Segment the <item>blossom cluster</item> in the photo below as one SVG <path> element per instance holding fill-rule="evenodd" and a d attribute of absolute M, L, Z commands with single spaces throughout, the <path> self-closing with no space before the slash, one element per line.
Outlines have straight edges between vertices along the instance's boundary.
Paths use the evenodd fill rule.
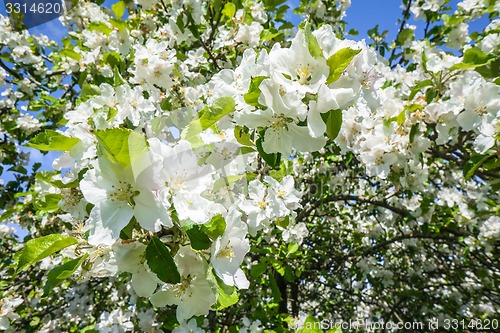
<path fill-rule="evenodd" d="M 446 52 L 425 40 L 415 40 L 414 27 L 403 24 L 397 42 L 399 58 L 384 59 L 382 42 L 371 48 L 366 41 L 356 42 L 338 37 L 343 32 L 342 19 L 351 1 L 302 1 L 297 12 L 310 14 L 312 19 L 301 24 L 297 31 L 283 20 L 285 8 L 258 1 L 228 2 L 138 0 L 134 2 L 120 1 L 110 9 L 83 1 L 61 18 L 71 32 L 61 47 L 43 37 L 32 39 L 27 31 L 16 32 L 7 19 L 0 17 L 0 45 L 9 49 L 12 65 L 0 67 L 2 133 L 14 147 L 12 157 L 18 154 L 16 139 L 35 149 L 60 152 L 49 172 L 41 172 L 28 181 L 32 187 L 0 217 L 27 226 L 34 235 L 15 258 L 16 268 L 9 260 L 1 261 L 0 275 L 15 279 L 36 263 L 45 274 L 43 288 L 31 286 L 26 296 L 19 285 L 1 293 L 0 330 L 23 318 L 17 313 L 31 307 L 40 309 L 39 331 L 55 331 L 61 320 L 105 332 L 161 331 L 157 316 L 171 307 L 175 309 L 176 332 L 202 332 L 211 325 L 200 319 L 212 310 L 229 311 L 243 289 L 255 296 L 258 281 L 269 281 L 271 293 L 262 292 L 252 306 L 262 307 L 272 299 L 286 303 L 287 285 L 314 296 L 302 306 L 321 316 L 321 294 L 339 294 L 346 299 L 352 289 L 358 304 L 347 305 L 365 319 L 388 307 L 376 292 L 378 287 L 405 289 L 397 278 L 407 273 L 409 282 L 427 274 L 435 286 L 447 285 L 439 258 L 448 258 L 450 270 L 466 269 L 468 254 L 492 257 L 499 235 L 496 185 L 491 179 L 497 176 L 500 133 L 500 87 L 494 65 L 498 63 L 498 17 L 476 37 L 468 35 L 468 23 L 484 13 L 499 13 L 498 5 L 480 1 L 462 1 L 454 13 L 441 15 L 446 33 L 433 35 L 442 45 L 461 50 L 462 54 Z M 433 21 L 448 1 L 442 0 L 404 1 L 415 18 Z M 471 294 L 495 283 L 490 271 L 477 274 L 468 269 L 464 276 Z M 239 332 L 262 332 L 266 324 L 248 314 L 238 324 Z M 9 252 L 18 252 L 11 227 L 0 225 L 0 232 Z M 462 311 L 468 315 L 490 304 L 480 294 L 478 304 L 463 301 Z M 450 287 L 435 293 L 451 301 L 461 298 L 458 288 Z M 62 309 L 52 309 L 43 296 L 57 290 Z M 467 249 L 456 250 L 455 245 L 428 246 L 430 240 L 445 241 L 454 238 Z M 315 19 L 333 22 L 313 28 Z M 96 314 L 103 296 L 110 301 Z M 71 274 L 80 285 L 65 282 Z M 61 88 L 59 101 L 50 95 Z M 325 258 L 323 251 L 336 254 Z"/>

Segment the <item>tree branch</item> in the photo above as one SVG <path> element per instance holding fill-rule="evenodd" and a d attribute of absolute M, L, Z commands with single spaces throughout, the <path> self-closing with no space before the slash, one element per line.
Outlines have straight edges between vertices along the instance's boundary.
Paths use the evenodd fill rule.
<path fill-rule="evenodd" d="M 376 200 L 372 199 L 362 198 L 358 196 L 352 195 L 340 195 L 336 196 L 334 195 L 321 200 L 315 201 L 310 209 L 306 210 L 302 210 L 297 216 L 297 220 L 299 220 L 310 214 L 314 209 L 323 204 L 339 201 L 357 201 L 357 202 L 369 204 L 385 208 L 404 217 L 409 217 L 413 219 L 413 217 L 407 210 L 400 208 L 394 206 L 384 201 Z"/>
<path fill-rule="evenodd" d="M 403 18 L 400 25 L 399 30 L 396 36 L 395 40 L 397 41 L 397 40 L 402 32 L 406 23 L 406 22 L 409 17 L 410 8 L 412 3 L 412 0 L 409 0 L 405 9 L 403 13 Z M 394 59 L 393 59 L 397 47 L 395 47 L 392 51 L 390 57 L 389 56 L 390 65 L 391 69 L 394 68 L 392 63 Z"/>

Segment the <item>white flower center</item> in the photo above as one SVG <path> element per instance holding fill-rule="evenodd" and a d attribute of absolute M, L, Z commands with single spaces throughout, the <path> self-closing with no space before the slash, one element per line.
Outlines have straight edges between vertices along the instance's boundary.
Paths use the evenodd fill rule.
<path fill-rule="evenodd" d="M 119 181 L 117 186 L 113 185 L 112 186 L 113 190 L 110 195 L 111 199 L 110 198 L 111 202 L 120 201 L 124 201 L 128 203 L 129 205 L 133 206 L 135 203 L 133 199 L 135 196 L 139 194 L 139 192 L 138 191 L 134 191 L 131 185 L 130 184 L 123 181 Z"/>
<path fill-rule="evenodd" d="M 304 65 L 300 64 L 299 65 L 298 69 L 296 69 L 297 78 L 299 83 L 303 85 L 306 84 L 310 81 L 312 77 L 312 73 L 314 68 L 311 68 L 309 64 Z"/>
<path fill-rule="evenodd" d="M 153 71 L 153 76 L 156 78 L 160 78 L 162 76 L 162 72 L 159 68 L 155 68 L 154 73 Z"/>
<path fill-rule="evenodd" d="M 228 148 L 224 147 L 221 151 L 222 152 L 220 152 L 224 159 L 227 160 L 231 158 L 232 157 L 232 153 L 231 152 Z"/>
<path fill-rule="evenodd" d="M 234 247 L 230 245 L 230 240 L 227 245 L 222 249 L 221 249 L 217 255 L 217 258 L 225 258 L 230 260 L 231 262 L 234 257 L 235 259 L 235 254 L 233 248 Z"/>
<path fill-rule="evenodd" d="M 177 176 L 172 182 L 164 184 L 167 186 L 171 186 L 169 187 L 174 191 L 179 191 L 183 189 L 185 181 L 185 177 L 186 177 L 185 173 L 177 175 Z"/>
<path fill-rule="evenodd" d="M 480 116 L 481 116 L 487 113 L 487 109 L 486 106 L 481 106 L 476 108 L 475 107 L 474 112 Z"/>
<path fill-rule="evenodd" d="M 182 280 L 180 286 L 178 287 L 178 291 L 176 295 L 176 297 L 182 297 L 188 290 L 191 285 L 192 278 L 189 274 L 187 277 Z M 189 297 L 193 296 L 192 295 L 192 291 L 191 290 L 188 296 Z"/>
<path fill-rule="evenodd" d="M 277 193 L 277 197 L 279 198 L 283 198 L 286 194 L 286 191 L 284 189 L 280 189 Z"/>
<path fill-rule="evenodd" d="M 288 120 L 284 115 L 280 115 L 278 116 L 273 116 L 270 121 L 271 125 L 270 123 L 271 128 L 276 129 L 284 128 L 288 127 L 286 125 L 288 121 Z"/>

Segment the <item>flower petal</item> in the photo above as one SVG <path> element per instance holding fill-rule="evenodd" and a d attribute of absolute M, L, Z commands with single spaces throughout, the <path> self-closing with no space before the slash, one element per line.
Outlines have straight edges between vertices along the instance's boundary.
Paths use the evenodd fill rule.
<path fill-rule="evenodd" d="M 87 224 L 90 230 L 89 239 L 89 243 L 92 245 L 101 245 L 110 246 L 119 238 L 120 232 L 130 221 L 133 215 L 133 211 L 132 208 L 125 204 L 112 204 L 105 202 L 95 206 L 91 213 Z"/>

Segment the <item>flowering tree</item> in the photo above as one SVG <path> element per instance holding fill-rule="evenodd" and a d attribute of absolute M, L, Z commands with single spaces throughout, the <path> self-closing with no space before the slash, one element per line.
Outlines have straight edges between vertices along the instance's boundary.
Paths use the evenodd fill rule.
<path fill-rule="evenodd" d="M 448 0 L 403 0 L 399 32 L 392 42 L 376 27 L 368 32 L 372 43 L 350 41 L 343 19 L 350 0 L 302 1 L 294 11 L 305 18 L 298 28 L 284 18 L 290 8 L 283 0 L 243 1 L 120 0 L 107 9 L 93 2 L 73 0 L 61 20 L 70 32 L 58 43 L 29 33 L 19 21 L 0 16 L 1 172 L 12 176 L 1 184 L 1 221 L 18 224 L 30 232 L 22 241 L 8 224 L 0 225 L 1 240 L 0 329 L 10 332 L 204 332 L 281 332 L 285 331 L 320 332 L 315 321 L 439 322 L 440 331 L 470 331 L 496 329 L 500 315 L 499 266 L 500 112 L 500 7 L 497 1 L 465 0 L 452 6 Z M 39 162 L 28 169 L 29 157 L 21 146 L 59 153 L 50 171 L 39 171 Z M 468 34 L 469 23 L 477 19 L 487 23 L 482 31 Z M 408 24 L 411 17 L 423 21 L 423 32 Z M 452 320 L 462 321 L 459 326 L 445 325 Z M 356 330 L 370 331 L 361 324 Z"/>

